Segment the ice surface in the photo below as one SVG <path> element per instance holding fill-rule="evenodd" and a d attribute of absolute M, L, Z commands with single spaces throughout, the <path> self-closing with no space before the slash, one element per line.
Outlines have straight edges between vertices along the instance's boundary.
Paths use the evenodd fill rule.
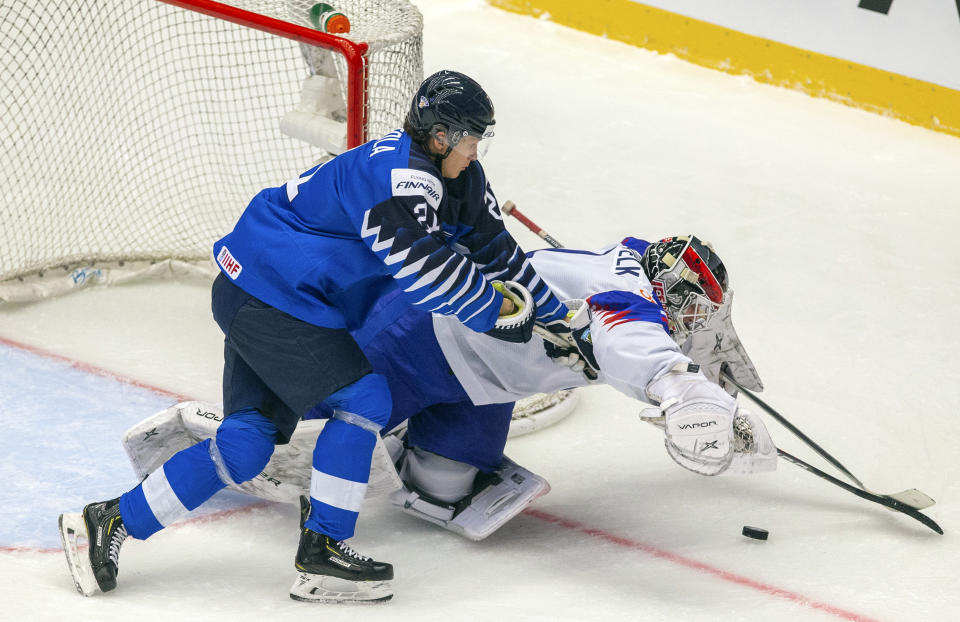
<path fill-rule="evenodd" d="M 354 546 L 396 566 L 395 599 L 365 610 L 291 602 L 297 511 L 290 506 L 222 500 L 212 515 L 124 545 L 118 591 L 85 600 L 75 592 L 56 544 L 55 512 L 77 508 L 87 496 L 120 494 L 134 481 L 118 443 L 126 426 L 176 400 L 170 394 L 219 401 L 220 335 L 209 315 L 208 290 L 197 284 L 155 283 L 80 292 L 66 297 L 0 311 L 0 336 L 164 390 L 161 394 L 72 368 L 44 355 L 0 344 L 2 415 L 0 518 L 0 620 L 293 620 L 315 615 L 326 620 L 740 620 L 954 620 L 960 607 L 956 576 L 960 569 L 958 457 L 954 432 L 960 400 L 956 319 L 960 310 L 960 247 L 955 240 L 960 220 L 960 140 L 885 118 L 728 75 L 469 1 L 423 0 L 426 71 L 452 67 L 472 75 L 487 87 L 497 106 L 497 139 L 484 164 L 500 200 L 510 199 L 566 245 L 590 249 L 630 235 L 650 238 L 692 232 L 712 241 L 728 266 L 736 296 L 735 323 L 766 384 L 765 398 L 875 490 L 890 492 L 917 486 L 938 501 L 928 512 L 947 532 L 942 538 L 913 521 L 841 491 L 784 462 L 776 473 L 749 478 L 703 478 L 681 470 L 666 457 L 658 431 L 637 421 L 637 404 L 605 387 L 585 389 L 578 412 L 553 428 L 509 441 L 508 455 L 550 480 L 553 491 L 487 541 L 473 543 L 393 510 L 383 498 L 366 503 Z M 786 450 L 821 463 L 772 421 L 771 434 Z M 739 534 L 745 523 L 770 530 L 768 542 L 750 541 Z M 513 220 L 507 224 L 528 250 L 543 245 Z M 21 517 L 25 501 L 36 511 L 36 526 Z M 92 460 L 101 449 L 111 455 L 109 464 Z"/>

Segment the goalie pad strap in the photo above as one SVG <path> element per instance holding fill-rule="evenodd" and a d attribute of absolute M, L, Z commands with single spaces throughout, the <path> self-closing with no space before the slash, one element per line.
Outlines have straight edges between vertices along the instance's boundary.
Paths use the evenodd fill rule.
<path fill-rule="evenodd" d="M 456 511 L 454 507 L 443 503 L 438 500 L 431 500 L 405 487 L 395 493 L 392 499 L 393 504 L 399 506 L 406 512 L 433 523 L 446 527 L 448 521 L 452 519 Z"/>

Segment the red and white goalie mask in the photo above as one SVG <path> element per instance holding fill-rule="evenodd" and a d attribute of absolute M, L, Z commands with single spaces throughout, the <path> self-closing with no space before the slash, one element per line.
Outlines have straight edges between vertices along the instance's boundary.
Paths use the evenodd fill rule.
<path fill-rule="evenodd" d="M 710 244 L 692 235 L 670 237 L 651 244 L 644 253 L 641 261 L 644 271 L 667 315 L 672 336 L 677 343 L 681 343 L 691 334 L 706 327 L 713 315 L 723 304 L 728 285 L 726 269 Z"/>

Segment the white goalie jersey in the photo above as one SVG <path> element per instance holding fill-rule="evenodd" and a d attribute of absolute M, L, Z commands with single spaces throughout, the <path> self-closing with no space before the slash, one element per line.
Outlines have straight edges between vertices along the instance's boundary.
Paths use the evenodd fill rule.
<path fill-rule="evenodd" d="M 596 383 L 608 384 L 630 397 L 651 404 L 650 385 L 680 365 L 698 363 L 708 379 L 716 382 L 722 364 L 743 386 L 760 390 L 760 382 L 730 323 L 729 299 L 723 312 L 714 315 L 718 324 L 702 332 L 700 341 L 688 340 L 681 350 L 668 333 L 666 320 L 639 262 L 646 243 L 629 237 L 621 242 L 595 252 L 572 250 L 542 250 L 531 253 L 530 262 L 540 276 L 562 300 L 583 300 L 589 306 L 593 353 L 600 369 Z M 553 362 L 546 354 L 541 337 L 534 335 L 532 343 L 512 344 L 467 329 L 454 317 L 437 315 L 432 318 L 433 329 L 444 356 L 463 389 L 476 405 L 509 403 L 539 393 L 548 393 L 589 384 L 584 374 Z M 186 403 L 171 407 L 130 429 L 123 442 L 140 477 L 156 468 L 177 451 L 214 435 L 223 414 L 214 404 Z M 266 499 L 295 503 L 309 487 L 311 473 L 310 454 L 323 420 L 302 421 L 288 446 L 278 448 L 264 472 L 238 489 Z M 729 473 L 754 473 L 776 468 L 776 450 L 762 422 L 741 410 L 733 424 L 738 439 Z M 387 450 L 378 441 L 368 493 L 396 490 L 401 484 Z M 663 416 L 648 422 L 664 427 Z"/>
<path fill-rule="evenodd" d="M 669 336 L 666 318 L 641 267 L 640 258 L 647 242 L 627 237 L 622 242 L 594 252 L 559 249 L 545 249 L 530 253 L 530 261 L 536 271 L 563 301 L 584 300 L 589 305 L 593 352 L 600 369 L 597 382 L 608 384 L 632 398 L 647 401 L 646 388 L 653 379 L 678 365 L 692 362 Z M 541 337 L 534 335 L 534 344 L 516 344 L 492 339 L 488 336 L 463 329 L 454 318 L 436 315 L 433 319 L 435 334 L 449 365 L 473 402 L 478 405 L 516 401 L 535 393 L 556 391 L 589 384 L 584 375 L 565 366 L 555 364 L 545 355 Z"/>

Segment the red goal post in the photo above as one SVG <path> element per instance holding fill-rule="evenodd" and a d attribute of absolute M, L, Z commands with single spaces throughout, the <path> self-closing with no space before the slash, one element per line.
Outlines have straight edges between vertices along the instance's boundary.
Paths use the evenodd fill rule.
<path fill-rule="evenodd" d="M 347 38 L 322 32 L 318 30 L 279 19 L 268 14 L 258 13 L 235 6 L 210 0 L 157 0 L 168 4 L 190 10 L 302 43 L 338 52 L 343 55 L 348 69 L 346 89 L 347 127 L 347 149 L 364 143 L 368 138 L 366 131 L 366 89 L 368 44 L 364 42 L 355 42 Z"/>
<path fill-rule="evenodd" d="M 408 0 L 327 0 L 351 20 L 351 32 L 340 36 L 317 31 L 310 23 L 309 11 L 317 0 L 117 0 L 104 3 L 85 0 L 0 0 L 0 103 L 5 113 L 0 120 L 0 305 L 32 301 L 88 286 L 167 276 L 210 278 L 217 271 L 210 256 L 213 242 L 228 231 L 256 191 L 294 177 L 330 152 L 282 128 L 287 117 L 310 117 L 306 83 L 326 72 L 324 85 L 339 89 L 325 104 L 342 104 L 342 114 L 331 121 L 345 124 L 343 148 L 349 148 L 401 126 L 411 98 L 422 79 L 422 16 Z M 518 403 L 512 434 L 534 431 L 568 415 L 575 402 L 570 392 L 533 397 Z"/>

